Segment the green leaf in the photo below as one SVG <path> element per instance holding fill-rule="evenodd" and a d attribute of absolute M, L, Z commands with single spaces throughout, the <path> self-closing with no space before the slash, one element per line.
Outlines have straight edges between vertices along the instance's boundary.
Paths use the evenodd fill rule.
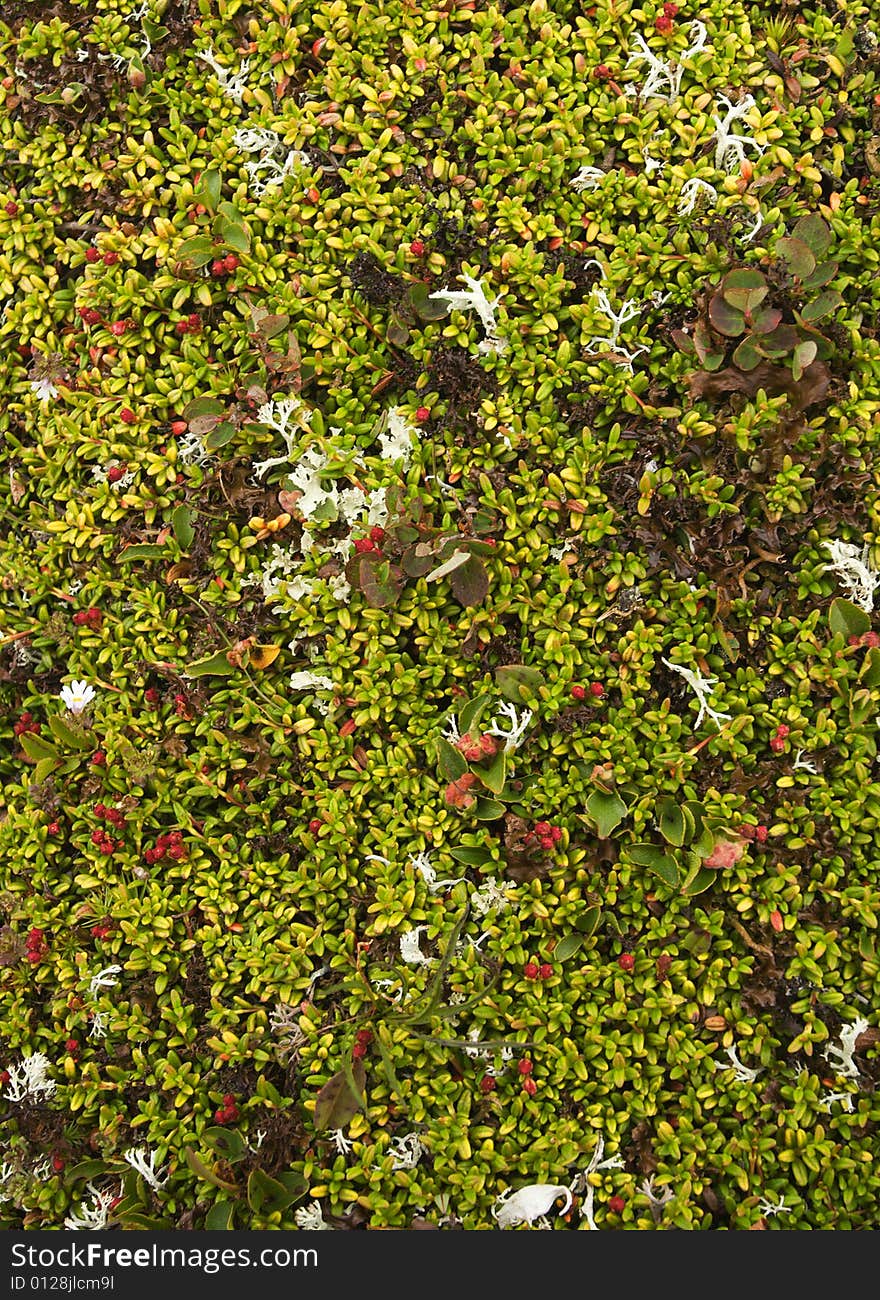
<path fill-rule="evenodd" d="M 792 325 L 782 324 L 769 334 L 762 337 L 761 342 L 761 350 L 768 357 L 777 357 L 786 355 L 792 352 L 799 342 L 800 336 L 796 328 Z"/>
<path fill-rule="evenodd" d="M 711 300 L 709 306 L 709 318 L 711 323 L 716 330 L 727 337 L 737 337 L 745 331 L 745 318 L 743 313 L 733 306 L 728 304 L 719 292 Z"/>
<path fill-rule="evenodd" d="M 204 1180 L 221 1189 L 230 1192 L 239 1192 L 236 1184 L 227 1181 L 216 1175 L 194 1151 L 191 1147 L 185 1146 L 184 1153 L 186 1162 L 191 1171 Z"/>
<path fill-rule="evenodd" d="M 437 742 L 439 767 L 444 778 L 449 782 L 456 781 L 468 771 L 468 764 L 462 753 L 443 737 L 438 737 Z"/>
<path fill-rule="evenodd" d="M 480 868 L 486 866 L 493 861 L 491 852 L 485 849 L 466 847 L 449 849 L 450 855 L 457 861 L 466 865 Z"/>
<path fill-rule="evenodd" d="M 301 1195 L 308 1185 L 295 1186 L 292 1190 L 278 1180 L 269 1176 L 257 1167 L 250 1172 L 247 1185 L 247 1203 L 256 1215 L 262 1215 L 264 1211 L 270 1213 L 284 1210 Z"/>
<path fill-rule="evenodd" d="M 826 290 L 815 299 L 801 308 L 800 315 L 803 320 L 810 323 L 817 321 L 828 315 L 844 303 L 843 296 L 836 290 Z"/>
<path fill-rule="evenodd" d="M 731 272 L 721 281 L 720 290 L 726 304 L 744 314 L 752 313 L 764 300 L 769 292 L 769 288 L 763 275 L 757 270 L 747 268 Z"/>
<path fill-rule="evenodd" d="M 215 170 L 209 170 L 202 173 L 200 187 L 197 196 L 198 200 L 211 211 L 215 211 L 220 200 L 221 190 L 221 174 Z"/>
<path fill-rule="evenodd" d="M 211 675 L 230 675 L 238 670 L 229 662 L 226 651 L 220 651 L 215 654 L 194 662 L 186 667 L 183 674 L 189 678 Z"/>
<path fill-rule="evenodd" d="M 742 340 L 734 351 L 732 359 L 734 364 L 740 369 L 747 372 L 754 369 L 762 359 L 762 354 L 751 335 Z"/>
<path fill-rule="evenodd" d="M 658 806 L 658 824 L 661 835 L 670 843 L 677 847 L 682 847 L 685 841 L 687 826 L 684 812 L 674 799 L 668 798 L 662 800 Z"/>
<path fill-rule="evenodd" d="M 233 1227 L 235 1202 L 222 1200 L 215 1203 L 207 1213 L 203 1228 L 207 1231 L 230 1231 Z"/>
<path fill-rule="evenodd" d="M 472 810 L 475 816 L 478 820 L 489 821 L 495 820 L 505 815 L 506 811 L 504 804 L 491 799 L 478 797 L 475 805 Z"/>
<path fill-rule="evenodd" d="M 681 884 L 681 892 L 690 898 L 707 890 L 718 878 L 718 872 L 709 868 L 699 867 L 690 871 Z"/>
<path fill-rule="evenodd" d="M 673 858 L 664 852 L 662 848 L 649 843 L 640 843 L 628 847 L 626 851 L 627 857 L 637 865 L 644 866 L 656 873 L 671 889 L 677 889 L 679 882 L 679 874 L 677 866 Z"/>
<path fill-rule="evenodd" d="M 575 929 L 587 938 L 593 934 L 598 926 L 602 915 L 600 906 L 593 906 L 586 909 L 574 922 Z"/>
<path fill-rule="evenodd" d="M 64 1176 L 66 1184 L 70 1184 L 83 1180 L 91 1180 L 99 1175 L 108 1173 L 107 1161 L 98 1159 L 86 1159 L 65 1170 Z"/>
<path fill-rule="evenodd" d="M 193 399 L 184 409 L 182 415 L 184 420 L 190 422 L 203 416 L 220 416 L 226 411 L 226 404 L 218 399 L 206 396 Z"/>
<path fill-rule="evenodd" d="M 204 438 L 203 443 L 205 451 L 216 451 L 230 442 L 235 435 L 236 431 L 235 427 L 232 423 L 225 421 L 220 423 Z"/>
<path fill-rule="evenodd" d="M 484 711 L 491 701 L 491 696 L 487 693 L 481 693 L 464 705 L 458 715 L 458 727 L 460 735 L 466 735 L 477 725 Z"/>
<path fill-rule="evenodd" d="M 353 1092 L 346 1070 L 342 1070 L 333 1075 L 318 1093 L 313 1119 L 314 1127 L 317 1132 L 332 1131 L 344 1127 L 362 1107 L 364 1103 L 363 1091 L 366 1080 L 366 1071 L 361 1061 L 355 1061 L 351 1067 L 351 1073 L 357 1090 Z"/>
<path fill-rule="evenodd" d="M 809 366 L 816 357 L 817 349 L 816 343 L 811 340 L 804 340 L 798 344 L 794 352 L 792 362 L 792 375 L 795 381 L 801 378 L 804 370 Z"/>
<path fill-rule="evenodd" d="M 582 933 L 570 933 L 562 938 L 553 950 L 553 957 L 560 962 L 564 962 L 579 951 L 584 944 L 586 936 Z"/>
<path fill-rule="evenodd" d="M 19 737 L 19 741 L 26 755 L 35 761 L 47 758 L 58 759 L 59 755 L 57 748 L 54 744 L 33 733 L 25 732 Z"/>
<path fill-rule="evenodd" d="M 128 562 L 157 559 L 167 555 L 167 550 L 163 545 L 151 544 L 135 544 L 126 547 L 117 557 L 119 562 Z"/>
<path fill-rule="evenodd" d="M 43 782 L 50 774 L 58 769 L 60 765 L 60 761 L 56 758 L 52 758 L 46 757 L 37 762 L 34 773 L 35 779 L 38 784 Z"/>
<path fill-rule="evenodd" d="M 871 630 L 871 620 L 868 613 L 852 602 L 842 597 L 838 597 L 832 601 L 829 611 L 829 624 L 832 635 L 840 633 L 845 639 L 851 636 L 860 636 Z"/>
<path fill-rule="evenodd" d="M 177 250 L 177 260 L 190 262 L 194 268 L 198 268 L 217 258 L 218 249 L 213 240 L 206 236 L 197 236 L 182 242 Z"/>
<path fill-rule="evenodd" d="M 218 1126 L 206 1129 L 202 1136 L 206 1144 L 220 1157 L 224 1159 L 229 1163 L 235 1163 L 244 1158 L 247 1152 L 247 1145 L 241 1134 L 236 1130 Z"/>
<path fill-rule="evenodd" d="M 500 795 L 504 788 L 507 775 L 507 754 L 502 746 L 496 754 L 487 769 L 480 767 L 476 769 L 478 775 L 484 786 L 496 795 Z"/>
<path fill-rule="evenodd" d="M 864 658 L 862 667 L 859 674 L 859 679 L 868 689 L 876 688 L 880 683 L 880 647 L 871 647 Z"/>
<path fill-rule="evenodd" d="M 495 682 L 504 698 L 516 704 L 525 701 L 537 694 L 546 681 L 544 674 L 538 669 L 522 664 L 511 664 L 497 667 L 494 671 Z"/>
<path fill-rule="evenodd" d="M 181 504 L 172 511 L 171 520 L 176 540 L 184 551 L 188 551 L 194 539 L 195 534 L 192 522 L 193 512 L 187 505 Z"/>
<path fill-rule="evenodd" d="M 776 244 L 775 252 L 785 260 L 791 273 L 798 278 L 803 278 L 812 274 L 816 266 L 816 259 L 808 244 L 799 238 L 791 237 L 783 237 Z"/>
<path fill-rule="evenodd" d="M 438 300 L 431 300 L 429 287 L 423 283 L 415 284 L 409 291 L 405 300 L 413 312 L 423 321 L 433 321 L 443 319 L 448 313 L 447 304 Z"/>
<path fill-rule="evenodd" d="M 466 563 L 458 567 L 449 576 L 450 587 L 454 597 L 462 606 L 467 607 L 478 605 L 486 598 L 489 588 L 488 574 L 482 561 L 476 556 L 470 555 Z"/>
<path fill-rule="evenodd" d="M 594 790 L 587 799 L 585 804 L 586 812 L 596 827 L 596 833 L 600 839 L 608 839 L 612 833 L 628 813 L 628 806 L 616 791 L 609 792 Z"/>
<path fill-rule="evenodd" d="M 752 334 L 769 334 L 778 327 L 782 320 L 783 313 L 780 309 L 767 306 L 763 306 L 753 313 L 751 323 Z"/>
<path fill-rule="evenodd" d="M 835 277 L 839 269 L 839 264 L 835 262 L 819 263 L 814 272 L 809 276 L 803 278 L 802 287 L 810 290 L 822 287 Z"/>
<path fill-rule="evenodd" d="M 826 252 L 832 241 L 832 231 L 822 217 L 817 214 L 810 214 L 801 218 L 794 227 L 793 238 L 806 244 L 816 259 L 820 257 Z"/>
<path fill-rule="evenodd" d="M 248 253 L 251 245 L 250 237 L 248 232 L 243 225 L 221 218 L 216 219 L 214 228 L 216 236 L 220 239 L 224 246 L 231 248 L 240 253 Z"/>
<path fill-rule="evenodd" d="M 60 715 L 54 715 L 49 718 L 49 726 L 55 736 L 64 746 L 78 750 L 88 750 L 94 748 L 94 739 L 74 731 L 64 720 Z"/>

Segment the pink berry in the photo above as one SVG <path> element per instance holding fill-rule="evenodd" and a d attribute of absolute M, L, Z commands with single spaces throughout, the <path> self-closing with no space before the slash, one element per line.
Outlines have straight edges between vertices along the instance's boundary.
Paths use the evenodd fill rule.
<path fill-rule="evenodd" d="M 122 319 L 114 322 L 110 325 L 110 331 L 114 336 L 119 337 L 123 336 L 126 332 L 128 328 L 128 323 Z"/>
<path fill-rule="evenodd" d="M 426 422 L 430 417 L 430 411 L 427 407 L 421 406 L 416 410 L 415 416 L 416 420 L 421 423 Z"/>

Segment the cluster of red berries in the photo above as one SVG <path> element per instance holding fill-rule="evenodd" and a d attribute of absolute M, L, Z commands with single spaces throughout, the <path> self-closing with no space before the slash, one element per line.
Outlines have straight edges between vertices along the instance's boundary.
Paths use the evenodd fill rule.
<path fill-rule="evenodd" d="M 759 824 L 756 826 L 746 823 L 740 827 L 740 835 L 747 840 L 755 840 L 759 843 L 765 843 L 769 833 L 767 825 Z"/>
<path fill-rule="evenodd" d="M 552 850 L 562 837 L 562 828 L 542 821 L 535 824 L 534 828 L 525 837 L 525 844 L 531 844 L 538 843 L 542 849 Z"/>
<path fill-rule="evenodd" d="M 34 927 L 28 933 L 25 943 L 27 961 L 33 965 L 37 964 L 48 951 L 48 944 L 45 939 L 44 930 Z"/>
<path fill-rule="evenodd" d="M 201 332 L 202 327 L 201 316 L 197 313 L 193 313 L 188 316 L 178 321 L 175 326 L 175 330 L 179 335 L 192 334 L 197 334 Z"/>
<path fill-rule="evenodd" d="M 114 251 L 109 251 L 103 254 L 96 248 L 92 246 L 85 251 L 85 259 L 87 263 L 94 264 L 100 261 L 107 266 L 111 266 L 115 264 L 119 261 L 119 254 Z"/>
<path fill-rule="evenodd" d="M 95 939 L 102 940 L 106 939 L 112 933 L 112 925 L 108 922 L 101 922 L 91 927 L 90 933 Z"/>
<path fill-rule="evenodd" d="M 73 1038 L 69 1038 L 65 1043 L 65 1049 L 67 1053 L 74 1056 L 78 1055 L 80 1048 L 79 1041 Z"/>
<path fill-rule="evenodd" d="M 578 684 L 571 686 L 571 694 L 574 699 L 580 701 L 586 698 L 587 694 L 597 699 L 601 698 L 605 692 L 604 686 L 598 682 L 591 682 L 588 687 Z"/>
<path fill-rule="evenodd" d="M 91 606 L 89 609 L 76 611 L 73 615 L 72 622 L 78 626 L 86 626 L 93 630 L 99 630 L 102 623 L 102 613 L 100 609 Z"/>
<path fill-rule="evenodd" d="M 364 1029 L 357 1032 L 355 1044 L 352 1050 L 353 1059 L 361 1059 L 365 1056 L 373 1036 L 370 1030 Z"/>
<path fill-rule="evenodd" d="M 29 711 L 25 711 L 13 725 L 13 731 L 16 736 L 20 736 L 25 733 L 40 734 L 41 726 L 39 722 L 34 720 L 33 716 Z"/>
<path fill-rule="evenodd" d="M 90 839 L 92 844 L 97 847 L 100 852 L 106 855 L 111 856 L 116 851 L 124 847 L 124 842 L 121 840 L 114 841 L 107 831 L 98 826 L 92 833 Z"/>
<path fill-rule="evenodd" d="M 848 644 L 851 646 L 863 646 L 869 648 L 877 648 L 880 644 L 880 634 L 873 631 L 869 631 L 859 635 L 852 635 L 848 637 Z"/>
<path fill-rule="evenodd" d="M 356 553 L 360 554 L 369 553 L 377 553 L 381 554 L 381 545 L 385 537 L 385 531 L 382 527 L 376 526 L 370 529 L 369 535 L 365 537 L 354 540 L 354 546 Z"/>
<path fill-rule="evenodd" d="M 542 979 L 549 979 L 553 974 L 553 967 L 548 963 L 538 964 L 530 961 L 526 963 L 523 969 L 524 978 L 531 980 Z"/>
<path fill-rule="evenodd" d="M 184 859 L 187 853 L 186 847 L 183 842 L 183 836 L 179 830 L 165 832 L 159 835 L 154 846 L 145 850 L 144 855 L 145 860 L 150 864 L 163 861 L 166 857 L 176 861 Z"/>
<path fill-rule="evenodd" d="M 222 258 L 214 260 L 211 264 L 211 274 L 217 278 L 229 275 L 235 272 L 239 265 L 239 259 L 235 254 L 231 253 Z"/>
<path fill-rule="evenodd" d="M 456 742 L 455 747 L 468 761 L 480 762 L 497 754 L 499 745 L 495 737 L 488 733 L 484 733 L 475 738 L 471 733 L 467 733 Z"/>
<path fill-rule="evenodd" d="M 160 693 L 158 689 L 154 687 L 150 687 L 144 693 L 144 701 L 151 707 L 155 707 L 160 701 Z"/>
<path fill-rule="evenodd" d="M 770 747 L 773 752 L 778 753 L 784 751 L 786 740 L 790 733 L 790 728 L 785 724 L 779 724 L 769 742 Z"/>
<path fill-rule="evenodd" d="M 99 802 L 94 805 L 93 813 L 100 820 L 105 820 L 118 829 L 120 829 L 126 825 L 126 820 L 124 814 L 120 809 L 106 807 L 103 803 Z"/>
<path fill-rule="evenodd" d="M 534 1079 L 531 1077 L 533 1069 L 533 1064 L 531 1060 L 527 1058 L 523 1058 L 518 1063 L 517 1069 L 522 1079 L 522 1089 L 530 1096 L 534 1096 L 537 1091 L 537 1085 Z"/>
<path fill-rule="evenodd" d="M 234 1095 L 230 1093 L 223 1096 L 223 1105 L 215 1111 L 214 1118 L 216 1122 L 223 1124 L 234 1122 L 239 1119 L 239 1111 L 235 1103 Z"/>
<path fill-rule="evenodd" d="M 83 306 L 78 309 L 78 313 L 85 324 L 90 326 L 99 324 L 102 320 L 101 314 L 93 308 Z"/>
<path fill-rule="evenodd" d="M 175 711 L 178 716 L 186 718 L 190 718 L 189 698 L 184 694 L 180 693 L 174 695 L 174 701 Z"/>
<path fill-rule="evenodd" d="M 654 26 L 657 31 L 663 33 L 671 31 L 674 25 L 674 20 L 679 11 L 678 6 L 673 3 L 664 3 L 662 12 L 655 20 Z"/>

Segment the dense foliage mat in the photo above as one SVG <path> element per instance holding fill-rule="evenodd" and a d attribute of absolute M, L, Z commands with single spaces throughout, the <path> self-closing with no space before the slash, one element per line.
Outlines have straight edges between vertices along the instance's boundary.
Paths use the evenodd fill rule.
<path fill-rule="evenodd" d="M 863 1 L 638 7 L 626 0 L 419 4 L 224 0 L 5 0 L 0 19 L 0 518 L 0 803 L 0 1226 L 254 1228 L 863 1229 L 877 1227 L 878 989 L 880 637 L 872 628 L 878 570 L 880 44 Z"/>

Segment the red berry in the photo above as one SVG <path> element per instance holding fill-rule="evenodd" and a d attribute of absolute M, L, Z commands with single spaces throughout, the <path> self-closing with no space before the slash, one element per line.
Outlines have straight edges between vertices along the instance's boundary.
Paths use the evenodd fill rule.
<path fill-rule="evenodd" d="M 112 251 L 108 251 L 103 256 L 103 263 L 108 266 L 112 266 L 119 261 L 119 254 Z"/>
<path fill-rule="evenodd" d="M 746 840 L 752 840 L 755 836 L 756 828 L 752 825 L 748 823 L 744 823 L 739 829 L 740 836 Z"/>
<path fill-rule="evenodd" d="M 229 253 L 224 257 L 223 262 L 225 269 L 228 273 L 234 272 L 240 264 L 238 256 L 233 253 Z"/>
<path fill-rule="evenodd" d="M 600 64 L 595 67 L 592 74 L 595 79 L 608 80 L 612 76 L 611 71 L 605 64 Z"/>
<path fill-rule="evenodd" d="M 545 980 L 553 976 L 553 969 L 552 965 L 548 963 L 545 963 L 540 966 L 539 971 L 540 978 Z"/>
<path fill-rule="evenodd" d="M 101 766 L 106 765 L 106 757 L 103 751 L 97 750 L 92 756 L 91 761 L 92 765 Z"/>
<path fill-rule="evenodd" d="M 860 639 L 862 645 L 871 648 L 877 648 L 880 644 L 880 635 L 873 631 L 865 632 Z"/>
<path fill-rule="evenodd" d="M 482 1077 L 479 1084 L 480 1092 L 487 1093 L 494 1091 L 497 1086 L 495 1078 L 492 1076 L 487 1074 Z"/>
<path fill-rule="evenodd" d="M 110 332 L 115 336 L 120 337 L 125 334 L 128 328 L 128 322 L 121 320 L 113 322 L 110 326 Z"/>
<path fill-rule="evenodd" d="M 368 553 L 373 551 L 376 549 L 372 540 L 368 537 L 364 538 L 359 538 L 354 541 L 354 548 L 357 553 Z"/>
<path fill-rule="evenodd" d="M 531 1060 L 524 1058 L 519 1061 L 517 1066 L 518 1070 L 521 1075 L 530 1075 L 533 1071 L 533 1064 Z"/>
<path fill-rule="evenodd" d="M 201 326 L 201 319 L 198 313 L 192 313 L 188 316 L 187 321 L 188 325 L 191 330 L 198 330 Z"/>
<path fill-rule="evenodd" d="M 367 1049 L 366 1044 L 356 1043 L 352 1049 L 352 1055 L 353 1059 L 361 1059 L 366 1055 Z"/>
<path fill-rule="evenodd" d="M 539 841 L 542 849 L 547 850 L 551 850 L 554 848 L 555 842 L 552 836 L 542 836 Z"/>
<path fill-rule="evenodd" d="M 551 839 L 555 842 L 558 842 L 562 837 L 562 829 L 557 826 L 552 826 L 550 832 Z"/>
<path fill-rule="evenodd" d="M 767 826 L 763 824 L 759 824 L 755 829 L 755 838 L 760 843 L 766 842 L 769 833 Z"/>
<path fill-rule="evenodd" d="M 100 313 L 94 309 L 85 307 L 79 309 L 79 313 L 85 324 L 90 325 L 97 325 L 102 319 Z"/>
<path fill-rule="evenodd" d="M 107 814 L 107 807 L 101 802 L 95 803 L 94 810 L 93 810 L 96 816 L 103 819 Z"/>
<path fill-rule="evenodd" d="M 529 962 L 524 966 L 523 973 L 526 978 L 532 980 L 537 979 L 539 975 L 539 966 L 533 962 Z"/>
<path fill-rule="evenodd" d="M 4 1087 L 10 1080 L 10 1071 L 3 1069 L 5 1070 L 0 1071 L 0 1082 Z"/>
<path fill-rule="evenodd" d="M 226 275 L 226 268 L 223 260 L 214 260 L 211 264 L 211 274 L 216 277 L 221 277 Z"/>
<path fill-rule="evenodd" d="M 217 1109 L 214 1113 L 214 1118 L 216 1122 L 221 1123 L 225 1122 L 225 1111 L 222 1109 Z"/>
<path fill-rule="evenodd" d="M 87 620 L 87 612 L 81 610 L 74 613 L 72 621 L 76 625 L 84 625 Z"/>
<path fill-rule="evenodd" d="M 356 1042 L 363 1044 L 367 1044 L 372 1041 L 373 1035 L 369 1029 L 361 1029 L 356 1034 Z"/>
<path fill-rule="evenodd" d="M 771 750 L 777 753 L 784 751 L 785 747 L 785 738 L 778 736 L 772 736 L 769 742 Z"/>
<path fill-rule="evenodd" d="M 583 700 L 586 695 L 586 689 L 584 686 L 576 684 L 571 687 L 571 696 L 577 700 Z"/>
<path fill-rule="evenodd" d="M 183 420 L 174 420 L 170 426 L 170 432 L 175 436 L 180 436 L 186 433 L 188 429 L 188 423 Z"/>
<path fill-rule="evenodd" d="M 313 834 L 318 834 L 323 824 L 320 818 L 314 818 L 309 821 L 308 828 L 309 832 Z"/>
<path fill-rule="evenodd" d="M 430 411 L 427 407 L 421 406 L 416 410 L 415 417 L 417 421 L 422 423 L 427 421 L 430 417 Z"/>
<path fill-rule="evenodd" d="M 534 1096 L 537 1091 L 537 1085 L 533 1078 L 527 1077 L 522 1080 L 522 1089 L 530 1096 Z"/>
<path fill-rule="evenodd" d="M 410 245 L 410 252 L 417 257 L 421 257 L 425 251 L 425 244 L 420 240 L 413 240 Z"/>
<path fill-rule="evenodd" d="M 658 32 L 665 33 L 671 31 L 674 25 L 672 17 L 664 13 L 656 17 L 654 24 L 655 28 Z"/>
<path fill-rule="evenodd" d="M 535 824 L 534 829 L 535 834 L 539 836 L 548 836 L 551 832 L 551 828 L 550 824 L 544 821 L 542 821 Z"/>
<path fill-rule="evenodd" d="M 608 1207 L 611 1212 L 617 1214 L 621 1214 L 625 1207 L 625 1200 L 621 1197 L 616 1195 L 609 1198 Z"/>
<path fill-rule="evenodd" d="M 93 247 L 89 247 L 85 253 L 85 258 L 86 262 L 94 264 L 100 260 L 101 255 L 97 248 Z"/>
<path fill-rule="evenodd" d="M 679 13 L 679 7 L 670 0 L 666 0 L 666 3 L 663 4 L 663 11 L 666 16 L 673 18 Z"/>
<path fill-rule="evenodd" d="M 47 827 L 47 833 L 54 836 L 60 833 L 60 824 L 56 821 L 51 821 Z"/>
<path fill-rule="evenodd" d="M 117 482 L 123 478 L 125 471 L 119 466 L 111 466 L 107 472 L 107 480 L 109 483 L 113 483 Z"/>
<path fill-rule="evenodd" d="M 374 526 L 370 531 L 369 537 L 374 543 L 379 544 L 384 541 L 385 535 L 385 529 L 379 526 Z"/>
<path fill-rule="evenodd" d="M 632 954 L 624 953 L 618 959 L 619 968 L 625 971 L 630 971 L 634 968 L 635 962 L 635 958 Z"/>
<path fill-rule="evenodd" d="M 60 1156 L 56 1155 L 52 1158 L 52 1167 L 54 1172 L 59 1173 L 63 1171 L 65 1167 L 65 1161 Z"/>
<path fill-rule="evenodd" d="M 598 682 L 593 682 L 590 686 L 590 694 L 594 697 L 599 698 L 604 695 L 604 686 Z"/>
<path fill-rule="evenodd" d="M 172 844 L 170 848 L 167 851 L 169 856 L 176 861 L 183 860 L 186 855 L 186 849 L 184 845 L 180 844 Z"/>
<path fill-rule="evenodd" d="M 781 738 L 786 738 L 790 733 L 790 728 L 785 724 L 780 724 L 776 729 L 776 735 Z"/>
<path fill-rule="evenodd" d="M 145 701 L 150 705 L 154 705 L 158 703 L 160 699 L 160 692 L 155 688 L 150 688 L 145 691 L 144 696 Z"/>
<path fill-rule="evenodd" d="M 120 412 L 120 420 L 125 423 L 130 425 L 135 423 L 137 418 L 134 412 L 129 408 L 125 407 Z"/>
<path fill-rule="evenodd" d="M 186 321 L 187 320 L 178 320 L 175 325 L 175 330 L 178 334 L 182 335 L 190 331 Z"/>
<path fill-rule="evenodd" d="M 847 639 L 849 646 L 858 646 L 861 642 L 861 636 L 854 634 L 850 634 Z"/>
<path fill-rule="evenodd" d="M 65 1048 L 68 1053 L 75 1053 L 79 1051 L 79 1042 L 75 1039 L 71 1038 L 66 1041 Z"/>

